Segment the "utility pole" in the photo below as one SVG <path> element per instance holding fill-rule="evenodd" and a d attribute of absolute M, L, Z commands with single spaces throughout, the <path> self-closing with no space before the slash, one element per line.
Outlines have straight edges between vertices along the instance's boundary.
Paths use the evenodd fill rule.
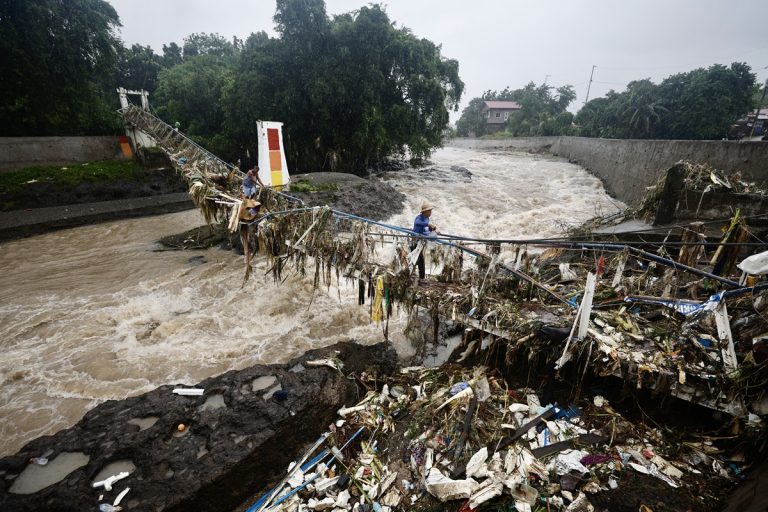
<path fill-rule="evenodd" d="M 596 65 L 593 65 L 591 71 L 590 78 L 587 91 L 586 96 L 584 103 L 585 104 L 588 102 L 590 90 L 591 88 L 591 84 L 593 80 L 593 76 Z"/>
<path fill-rule="evenodd" d="M 753 137 L 755 129 L 758 119 L 760 110 L 766 96 L 766 90 L 768 87 L 768 79 L 766 79 L 763 90 L 763 93 L 761 99 L 756 108 L 755 112 L 755 116 L 750 134 L 750 137 Z M 765 126 L 762 127 L 765 128 Z"/>

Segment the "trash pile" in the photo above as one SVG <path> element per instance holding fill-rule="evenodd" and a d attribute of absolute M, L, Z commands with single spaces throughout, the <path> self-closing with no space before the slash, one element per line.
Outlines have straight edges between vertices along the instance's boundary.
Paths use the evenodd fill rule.
<path fill-rule="evenodd" d="M 250 507 L 248 512 L 325 510 L 334 511 L 387 511 L 432 509 L 438 503 L 456 502 L 453 511 L 498 510 L 501 504 L 513 505 L 518 512 L 542 510 L 593 511 L 602 494 L 618 490 L 627 482 L 655 480 L 670 498 L 686 500 L 697 510 L 710 510 L 745 469 L 744 453 L 722 451 L 711 438 L 693 434 L 670 441 L 670 431 L 627 421 L 599 394 L 578 405 L 559 406 L 542 403 L 533 389 L 509 389 L 502 379 L 482 367 L 471 369 L 450 365 L 439 368 L 408 367 L 383 384 L 363 374 L 355 377 L 361 386 L 371 387 L 360 403 L 338 410 L 339 419 L 296 463 L 292 463 L 282 481 Z M 759 419 L 748 428 L 758 428 Z M 642 493 L 634 496 L 642 501 Z"/>
<path fill-rule="evenodd" d="M 751 194 L 764 197 L 768 191 L 753 182 L 745 182 L 738 171 L 727 175 L 706 164 L 698 164 L 686 161 L 680 161 L 661 175 L 655 184 L 648 188 L 638 207 L 630 212 L 635 217 L 651 220 L 658 215 L 659 208 L 663 207 L 663 203 L 670 200 L 679 202 L 679 193 L 686 191 L 699 195 L 699 206 L 704 195 L 721 190 L 730 194 Z M 669 205 L 675 208 L 679 205 Z"/>

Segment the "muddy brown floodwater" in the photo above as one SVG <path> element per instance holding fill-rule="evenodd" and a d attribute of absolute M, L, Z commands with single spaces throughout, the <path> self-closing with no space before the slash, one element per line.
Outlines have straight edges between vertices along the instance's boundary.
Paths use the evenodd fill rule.
<path fill-rule="evenodd" d="M 345 340 L 373 343 L 383 340 L 382 331 L 369 323 L 368 306 L 357 306 L 355 286 L 345 282 L 313 295 L 312 278 L 291 277 L 280 287 L 268 276 L 265 262 L 257 260 L 251 280 L 241 289 L 243 273 L 241 257 L 216 249 L 191 252 L 155 252 L 157 239 L 202 224 L 202 217 L 195 211 L 127 220 L 65 230 L 0 245 L 0 351 L 0 422 L 1 456 L 15 452 L 27 441 L 72 425 L 88 410 L 102 401 L 140 394 L 163 384 L 193 384 L 209 376 L 259 363 L 284 362 L 306 350 Z M 407 196 L 405 210 L 388 222 L 408 227 L 424 198 L 435 204 L 433 220 L 443 232 L 484 237 L 534 237 L 560 234 L 563 224 L 579 222 L 600 213 L 611 213 L 621 206 L 605 194 L 600 182 L 578 166 L 560 160 L 520 153 L 498 153 L 446 148 L 438 151 L 427 168 L 387 173 L 382 177 Z M 403 320 L 390 324 L 390 336 L 401 355 L 410 356 L 414 350 L 402 334 Z"/>

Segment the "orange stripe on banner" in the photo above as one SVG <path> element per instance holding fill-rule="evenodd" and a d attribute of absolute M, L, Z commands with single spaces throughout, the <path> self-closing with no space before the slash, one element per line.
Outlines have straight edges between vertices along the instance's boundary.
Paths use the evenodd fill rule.
<path fill-rule="evenodd" d="M 281 153 L 278 149 L 278 151 L 269 151 L 270 170 L 273 172 L 278 171 L 282 171 L 282 158 Z"/>
<path fill-rule="evenodd" d="M 123 155 L 127 158 L 129 158 L 133 156 L 133 155 L 131 147 L 129 143 L 120 143 L 120 145 Z"/>

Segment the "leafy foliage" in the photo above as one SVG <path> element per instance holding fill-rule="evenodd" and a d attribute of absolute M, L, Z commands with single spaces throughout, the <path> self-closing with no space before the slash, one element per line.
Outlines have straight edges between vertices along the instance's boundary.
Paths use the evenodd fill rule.
<path fill-rule="evenodd" d="M 139 90 L 143 89 L 148 91 L 153 96 L 157 86 L 158 75 L 163 66 L 163 62 L 162 58 L 155 54 L 151 47 L 135 44 L 128 48 L 120 48 L 119 57 L 117 64 L 117 84 L 128 89 Z"/>
<path fill-rule="evenodd" d="M 113 30 L 120 24 L 115 9 L 104 0 L 37 0 L 33 1 L 1 0 L 0 6 L 0 95 L 4 99 L 0 104 L 0 136 L 19 135 L 68 135 L 102 133 L 114 130 L 119 125 L 105 93 L 105 79 L 113 77 L 113 68 L 120 45 Z"/>
<path fill-rule="evenodd" d="M 657 85 L 647 79 L 631 82 L 623 93 L 610 91 L 606 97 L 592 100 L 583 107 L 576 118 L 583 136 L 617 138 L 702 139 L 719 139 L 725 136 L 732 122 L 753 108 L 754 101 L 755 77 L 749 66 L 743 63 L 734 63 L 729 66 L 716 65 L 670 76 Z"/>
<path fill-rule="evenodd" d="M 439 46 L 425 39 L 418 39 L 407 29 L 394 27 L 384 10 L 376 4 L 329 19 L 322 0 L 279 0 L 275 17 L 279 38 L 270 38 L 264 33 L 254 34 L 246 41 L 235 76 L 233 87 L 226 92 L 227 130 L 239 144 L 247 144 L 256 139 L 254 119 L 278 119 L 285 124 L 286 155 L 292 167 L 307 171 L 324 169 L 362 171 L 371 163 L 393 154 L 405 154 L 407 150 L 413 157 L 423 157 L 441 143 L 442 133 L 448 122 L 448 110 L 457 106 L 464 86 L 458 75 L 458 62 L 441 57 Z"/>
<path fill-rule="evenodd" d="M 42 0 L 34 2 L 0 0 L 0 92 L 9 100 L 0 105 L 1 135 L 25 135 L 113 133 L 119 130 L 115 87 L 149 90 L 153 106 L 170 124 L 179 123 L 182 130 L 210 149 L 232 160 L 249 150 L 255 156 L 256 119 L 269 119 L 283 121 L 287 156 L 291 167 L 309 171 L 322 169 L 362 171 L 375 162 L 397 153 L 423 158 L 441 144 L 450 109 L 456 109 L 463 90 L 456 61 L 442 57 L 439 45 L 413 35 L 407 28 L 397 28 L 378 4 L 330 18 L 322 0 L 278 0 L 274 19 L 279 37 L 272 38 L 263 33 L 252 34 L 245 43 L 235 37 L 231 42 L 218 34 L 193 33 L 180 44 L 163 45 L 161 56 L 145 45 L 123 46 L 113 33 L 119 22 L 116 12 L 105 0 Z"/>
<path fill-rule="evenodd" d="M 485 101 L 499 100 L 504 101 L 515 101 L 522 107 L 519 111 L 511 113 L 507 126 L 507 132 L 514 136 L 568 135 L 573 132 L 572 124 L 573 115 L 565 110 L 576 97 L 572 86 L 568 85 L 556 89 L 545 84 L 538 86 L 531 82 L 521 89 L 511 90 L 508 87 L 501 91 L 488 90 L 483 93 L 482 97 L 474 98 L 464 110 L 457 124 L 457 133 L 461 136 L 481 136 L 486 134 L 486 118 L 483 111 Z"/>
<path fill-rule="evenodd" d="M 573 115 L 566 110 L 576 96 L 573 86 L 568 85 L 557 88 L 543 84 L 537 87 L 532 81 L 523 88 L 511 92 L 510 98 L 521 105 L 521 110 L 511 113 L 506 130 L 515 136 L 537 136 L 568 135 L 573 133 L 572 123 Z"/>
<path fill-rule="evenodd" d="M 223 134 L 224 112 L 220 101 L 223 91 L 232 81 L 232 65 L 226 58 L 211 54 L 203 53 L 187 59 L 181 64 L 161 71 L 158 80 L 158 86 L 154 100 L 159 116 L 171 124 L 180 123 L 181 130 L 215 153 L 226 153 L 230 149 Z"/>

